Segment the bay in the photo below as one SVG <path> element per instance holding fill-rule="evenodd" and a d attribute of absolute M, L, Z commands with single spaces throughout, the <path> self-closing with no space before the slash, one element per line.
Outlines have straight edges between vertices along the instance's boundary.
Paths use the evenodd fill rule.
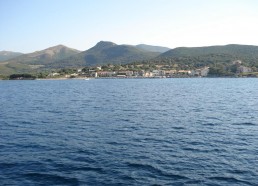
<path fill-rule="evenodd" d="M 231 78 L 195 78 L 185 79 L 95 79 L 87 81 L 83 80 L 53 80 L 31 81 L 0 81 L 0 175 L 1 185 L 258 185 L 258 179 L 258 118 L 258 80 L 250 78 L 237 79 Z"/>

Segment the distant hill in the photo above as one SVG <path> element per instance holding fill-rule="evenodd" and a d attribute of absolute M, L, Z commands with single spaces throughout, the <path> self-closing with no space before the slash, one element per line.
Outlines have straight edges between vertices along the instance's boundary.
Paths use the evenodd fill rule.
<path fill-rule="evenodd" d="M 258 67 L 258 46 L 230 44 L 230 45 L 219 46 L 197 47 L 181 47 L 170 50 L 160 55 L 155 59 L 153 59 L 154 63 L 161 64 L 159 63 L 172 65 L 176 64 L 186 68 L 196 67 L 208 65 L 206 66 L 215 66 L 219 64 L 226 66 L 231 65 L 233 61 L 238 60 L 242 61 L 244 65 L 252 67 Z"/>
<path fill-rule="evenodd" d="M 244 56 L 249 56 L 258 57 L 258 46 L 247 45 L 243 45 L 229 44 L 231 45 L 219 46 L 197 47 L 181 47 L 173 49 L 170 50 L 160 55 L 159 57 L 184 57 L 189 56 L 193 57 L 206 55 L 213 54 L 223 54 L 227 55 L 243 57 Z"/>
<path fill-rule="evenodd" d="M 67 47 L 62 45 L 59 45 L 52 47 L 39 51 L 33 52 L 34 53 L 25 54 L 9 60 L 7 61 L 9 64 L 12 63 L 18 63 L 30 65 L 44 65 L 52 63 L 58 60 L 60 60 L 71 56 L 79 53 L 80 51 L 73 49 Z"/>
<path fill-rule="evenodd" d="M 168 51 L 171 50 L 170 48 L 158 46 L 155 46 L 143 44 L 140 44 L 135 46 L 136 47 L 143 50 L 152 52 L 156 52 L 163 53 Z"/>
<path fill-rule="evenodd" d="M 253 68 L 254 70 L 258 69 L 258 46 L 233 44 L 221 46 L 195 47 L 181 47 L 169 50 L 166 52 L 162 53 L 146 51 L 142 46 L 147 46 L 145 45 L 137 45 L 138 47 L 130 45 L 118 45 L 114 43 L 105 41 L 101 41 L 88 50 L 82 52 L 60 45 L 48 48 L 43 50 L 21 55 L 12 59 L 0 62 L 0 75 L 7 75 L 13 73 L 35 72 L 49 69 L 64 68 L 74 68 L 110 64 L 127 64 L 135 62 L 139 64 L 147 63 L 152 64 L 161 64 L 170 66 L 171 68 L 182 69 L 192 69 L 206 66 L 223 69 L 230 69 L 233 61 L 240 60 L 243 65 Z M 2 52 L 0 54 L 9 55 Z"/>
<path fill-rule="evenodd" d="M 59 60 L 62 59 L 69 57 L 72 55 L 78 54 L 80 51 L 73 49 L 67 47 L 62 45 L 59 45 L 52 47 L 39 51 L 37 51 L 32 53 L 20 55 L 14 58 L 0 62 L 0 75 L 9 75 L 13 73 L 32 73 L 37 71 L 48 64 L 54 63 Z"/>
<path fill-rule="evenodd" d="M 23 55 L 23 53 L 16 52 L 6 51 L 0 51 L 0 62 L 5 61 L 11 59 L 12 59 L 21 55 Z"/>
<path fill-rule="evenodd" d="M 114 43 L 105 41 L 100 41 L 100 42 L 90 49 L 65 59 L 57 61 L 56 63 L 48 65 L 49 67 L 54 68 L 72 67 L 85 66 L 90 66 L 108 64 L 124 64 L 136 61 L 151 59 L 158 56 L 161 53 L 155 52 L 151 52 L 136 48 L 136 47 L 128 45 L 118 45 Z"/>

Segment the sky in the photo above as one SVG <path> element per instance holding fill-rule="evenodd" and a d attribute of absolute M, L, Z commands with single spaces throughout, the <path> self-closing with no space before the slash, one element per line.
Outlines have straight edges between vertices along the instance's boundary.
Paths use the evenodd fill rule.
<path fill-rule="evenodd" d="M 189 47 L 234 44 L 258 45 L 258 0 L 140 0 L 0 0 L 0 51 L 3 50 L 28 53 L 43 49 L 60 44 L 83 51 L 93 47 L 98 41 L 111 41 L 117 44 L 126 44 L 135 45 L 144 43 L 150 45 L 165 46 L 171 48 L 186 46 L 184 47 Z"/>

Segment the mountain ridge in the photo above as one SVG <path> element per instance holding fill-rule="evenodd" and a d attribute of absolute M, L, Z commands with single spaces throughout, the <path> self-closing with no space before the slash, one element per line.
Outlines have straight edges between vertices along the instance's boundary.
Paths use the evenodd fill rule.
<path fill-rule="evenodd" d="M 78 54 L 62 60 L 60 60 L 54 64 L 48 66 L 58 68 L 65 66 L 73 67 L 78 66 L 87 66 L 102 65 L 110 63 L 111 64 L 122 64 L 149 59 L 151 59 L 158 56 L 160 53 L 146 51 L 142 50 L 130 45 L 119 45 L 109 41 L 100 41 L 94 46 L 93 47 Z"/>
<path fill-rule="evenodd" d="M 178 47 L 170 50 L 158 56 L 161 57 L 173 57 L 192 56 L 204 55 L 213 54 L 221 54 L 240 55 L 248 55 L 256 53 L 258 57 L 258 46 L 252 45 L 251 45 L 229 44 L 227 45 L 216 45 L 212 46 L 194 47 Z"/>
<path fill-rule="evenodd" d="M 38 51 L 32 52 L 33 53 L 24 54 L 15 58 L 8 60 L 5 62 L 12 63 L 19 63 L 33 65 L 44 65 L 52 62 L 55 61 L 66 58 L 72 55 L 74 55 L 80 53 L 80 51 L 65 46 L 60 44 L 61 45 L 58 45 L 51 47 Z"/>
<path fill-rule="evenodd" d="M 93 66 L 111 64 L 128 64 L 136 62 L 140 63 L 161 64 L 178 66 L 183 69 L 192 68 L 197 68 L 201 66 L 213 66 L 216 64 L 220 64 L 224 65 L 232 64 L 233 61 L 238 60 L 242 61 L 244 65 L 258 69 L 258 46 L 252 45 L 231 44 L 225 45 L 219 45 L 199 47 L 178 47 L 163 53 L 150 52 L 132 45 L 121 45 L 108 41 L 99 41 L 96 45 L 85 51 L 77 51 L 79 50 L 69 48 L 63 45 L 58 45 L 28 54 L 23 54 L 19 56 L 0 63 L 0 74 L 8 74 L 16 72 L 32 72 L 52 69 L 65 68 L 78 68 L 88 66 Z"/>

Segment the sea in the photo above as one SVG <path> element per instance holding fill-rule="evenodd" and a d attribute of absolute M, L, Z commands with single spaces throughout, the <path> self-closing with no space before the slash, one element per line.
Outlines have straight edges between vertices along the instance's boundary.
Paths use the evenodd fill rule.
<path fill-rule="evenodd" d="M 88 185 L 92 186 L 113 185 L 170 185 L 174 186 L 187 185 L 258 185 L 258 78 L 172 78 L 170 79 L 114 79 L 66 80 L 28 80 L 0 81 L 0 185 L 22 185 L 26 186 L 35 185 Z"/>

